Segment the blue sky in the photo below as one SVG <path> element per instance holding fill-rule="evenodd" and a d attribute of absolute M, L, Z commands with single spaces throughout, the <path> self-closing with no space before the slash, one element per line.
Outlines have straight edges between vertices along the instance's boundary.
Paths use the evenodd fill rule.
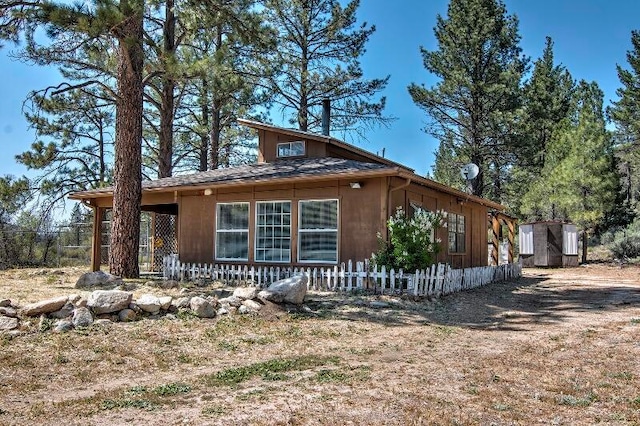
<path fill-rule="evenodd" d="M 430 86 L 436 82 L 435 77 L 428 74 L 421 64 L 420 45 L 432 51 L 437 47 L 433 31 L 437 14 L 446 15 L 448 0 L 408 0 L 393 2 L 386 0 L 361 0 L 359 18 L 377 26 L 377 30 L 371 38 L 362 63 L 366 76 L 371 78 L 391 75 L 390 82 L 384 94 L 387 98 L 387 114 L 398 118 L 389 127 L 370 131 L 360 146 L 375 153 L 386 149 L 386 157 L 414 168 L 419 175 L 429 172 L 438 143 L 422 131 L 426 122 L 425 114 L 412 103 L 406 87 L 413 82 Z M 632 29 L 640 29 L 640 2 L 635 0 L 505 0 L 508 12 L 517 15 L 520 21 L 521 48 L 533 60 L 540 56 L 547 35 L 553 37 L 555 59 L 567 67 L 574 78 L 597 82 L 605 93 L 605 102 L 617 99 L 615 91 L 619 86 L 615 64 L 626 66 L 626 51 L 631 48 L 630 35 Z M 30 91 L 61 82 L 57 70 L 27 65 L 11 59 L 10 52 L 15 48 L 7 45 L 0 53 L 0 79 L 3 83 L 0 103 L 0 174 L 22 175 L 27 173 L 26 169 L 15 162 L 14 156 L 26 150 L 34 139 L 34 133 L 29 130 L 21 112 L 24 99 Z"/>

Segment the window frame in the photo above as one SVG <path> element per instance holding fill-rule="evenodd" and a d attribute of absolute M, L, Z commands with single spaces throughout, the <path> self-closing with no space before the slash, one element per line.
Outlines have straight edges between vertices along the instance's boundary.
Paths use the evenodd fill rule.
<path fill-rule="evenodd" d="M 463 255 L 467 253 L 466 241 L 467 227 L 467 222 L 466 217 L 462 214 L 450 212 L 449 211 L 447 219 L 447 231 L 448 229 L 447 248 L 448 254 L 455 255 Z M 459 218 L 463 218 L 463 230 L 460 232 L 459 222 Z M 459 241 L 462 241 L 463 246 L 463 250 L 459 252 Z M 451 217 L 454 216 L 454 224 L 452 224 Z M 452 235 L 454 238 L 454 243 L 452 248 Z M 455 230 L 453 230 L 453 226 L 455 226 Z"/>
<path fill-rule="evenodd" d="M 247 262 L 249 259 L 249 254 L 250 214 L 251 206 L 249 202 L 218 202 L 216 205 L 216 217 L 215 221 L 216 227 L 215 240 L 214 244 L 215 256 L 215 261 L 234 261 Z M 219 233 L 238 233 L 241 232 L 246 232 L 246 238 L 247 258 L 236 258 L 220 257 L 218 247 L 219 238 L 218 237 Z M 220 207 L 227 205 L 247 205 L 247 229 L 221 229 L 219 221 L 220 217 Z"/>
<path fill-rule="evenodd" d="M 306 141 L 302 140 L 294 140 L 296 141 L 279 142 L 276 146 L 276 158 L 289 158 L 302 157 L 306 155 Z M 288 152 L 291 152 L 293 144 L 301 144 L 302 148 L 302 154 L 296 154 L 280 155 L 280 148 L 288 145 Z"/>
<path fill-rule="evenodd" d="M 254 261 L 257 263 L 263 263 L 267 264 L 271 263 L 282 264 L 291 263 L 292 257 L 292 225 L 291 221 L 292 217 L 292 210 L 293 204 L 291 200 L 261 200 L 255 202 L 255 215 L 254 238 Z M 259 241 L 259 227 L 261 226 L 259 222 L 259 205 L 265 205 L 270 203 L 273 204 L 278 203 L 280 204 L 289 203 L 289 221 L 288 225 L 289 233 L 288 237 L 289 241 L 289 252 L 288 259 L 284 260 L 266 260 L 258 258 L 258 249 L 266 250 L 266 247 L 258 247 Z M 280 224 L 281 227 L 285 225 Z"/>
<path fill-rule="evenodd" d="M 326 199 L 312 199 L 298 200 L 298 210 L 297 214 L 298 218 L 297 229 L 297 262 L 303 264 L 325 264 L 334 265 L 339 262 L 339 256 L 340 236 L 339 232 L 340 224 L 340 201 L 336 198 L 330 198 Z M 310 259 L 302 260 L 301 255 L 302 251 L 301 247 L 302 241 L 301 234 L 311 234 L 313 233 L 325 233 L 323 234 L 335 233 L 336 238 L 335 255 L 335 260 L 317 260 Z M 336 202 L 336 228 L 324 228 L 302 229 L 302 204 L 309 202 Z"/>

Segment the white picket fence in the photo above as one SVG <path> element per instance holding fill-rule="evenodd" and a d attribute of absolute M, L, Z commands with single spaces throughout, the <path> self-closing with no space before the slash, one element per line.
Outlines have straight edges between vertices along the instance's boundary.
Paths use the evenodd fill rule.
<path fill-rule="evenodd" d="M 304 273 L 309 278 L 308 285 L 309 290 L 332 291 L 343 291 L 366 290 L 381 294 L 408 294 L 418 296 L 432 296 L 437 297 L 486 285 L 492 282 L 521 277 L 521 263 L 459 269 L 452 269 L 446 264 L 434 264 L 428 269 L 407 273 L 403 271 L 388 270 L 383 266 L 379 268 L 371 266 L 368 261 L 343 263 L 339 266 L 327 267 L 300 268 L 283 266 L 254 266 L 225 264 L 207 264 L 181 263 L 175 254 L 163 258 L 163 274 L 165 279 L 186 280 L 192 281 L 209 279 L 222 282 L 228 285 L 250 284 L 261 288 L 281 279 Z"/>

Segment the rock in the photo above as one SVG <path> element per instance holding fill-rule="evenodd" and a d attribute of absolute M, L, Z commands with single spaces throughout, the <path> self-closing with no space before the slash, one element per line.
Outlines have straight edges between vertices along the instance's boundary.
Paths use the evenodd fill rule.
<path fill-rule="evenodd" d="M 57 319 L 62 319 L 67 318 L 72 315 L 76 307 L 72 304 L 74 303 L 67 302 L 62 308 L 50 314 L 51 317 Z"/>
<path fill-rule="evenodd" d="M 11 305 L 11 300 L 9 299 L 0 299 L 0 307 L 10 307 Z"/>
<path fill-rule="evenodd" d="M 190 306 L 190 302 L 191 298 L 189 297 L 183 297 L 181 298 L 172 300 L 171 305 L 176 307 L 176 309 L 185 308 L 189 308 Z"/>
<path fill-rule="evenodd" d="M 212 318 L 216 316 L 216 312 L 212 304 L 208 301 L 201 297 L 197 296 L 190 299 L 190 306 L 191 310 L 195 313 L 195 315 L 201 318 Z"/>
<path fill-rule="evenodd" d="M 276 303 L 280 303 L 285 302 L 299 305 L 303 303 L 307 290 L 308 276 L 304 275 L 297 275 L 289 278 L 274 282 L 265 290 L 259 292 L 257 296 L 261 299 L 270 301 Z"/>
<path fill-rule="evenodd" d="M 53 331 L 58 333 L 71 331 L 74 327 L 72 322 L 68 320 L 61 320 L 56 323 L 56 324 L 53 330 Z"/>
<path fill-rule="evenodd" d="M 249 300 L 249 299 L 243 301 L 242 305 L 247 307 L 249 310 L 257 312 L 258 311 L 262 308 L 262 305 L 259 303 L 253 300 Z"/>
<path fill-rule="evenodd" d="M 114 322 L 109 319 L 97 319 L 93 324 L 94 327 L 108 328 L 112 326 Z"/>
<path fill-rule="evenodd" d="M 242 299 L 236 296 L 231 296 L 221 299 L 219 299 L 219 303 L 223 305 L 226 304 L 230 306 L 239 307 L 242 303 Z"/>
<path fill-rule="evenodd" d="M 76 303 L 75 301 L 75 306 L 78 307 L 86 307 L 88 302 L 86 298 L 80 298 Z"/>
<path fill-rule="evenodd" d="M 87 306 L 92 309 L 95 314 L 101 314 L 115 312 L 119 311 L 128 307 L 132 299 L 132 294 L 130 293 L 117 290 L 96 290 L 91 293 L 87 302 Z"/>
<path fill-rule="evenodd" d="M 29 316 L 37 316 L 42 314 L 46 314 L 57 311 L 63 307 L 67 301 L 67 296 L 63 296 L 54 298 L 41 301 L 36 303 L 30 304 L 24 307 L 20 311 L 22 315 Z"/>
<path fill-rule="evenodd" d="M 15 308 L 9 307 L 0 307 L 0 315 L 6 316 L 9 317 L 17 317 L 17 311 Z"/>
<path fill-rule="evenodd" d="M 128 309 L 130 309 L 134 311 L 137 315 L 141 315 L 143 312 L 143 310 L 135 303 L 130 303 L 128 307 Z"/>
<path fill-rule="evenodd" d="M 225 307 L 223 306 L 216 311 L 216 315 L 219 316 L 223 315 L 227 315 L 229 314 L 229 310 Z"/>
<path fill-rule="evenodd" d="M 74 311 L 73 316 L 72 322 L 75 327 L 89 327 L 94 321 L 91 312 L 88 308 L 84 307 L 79 307 Z"/>
<path fill-rule="evenodd" d="M 121 310 L 118 315 L 119 321 L 124 322 L 131 322 L 136 320 L 137 316 L 136 312 L 131 309 L 128 308 Z"/>
<path fill-rule="evenodd" d="M 168 289 L 176 289 L 180 287 L 180 285 L 178 281 L 172 280 L 164 280 L 160 282 L 157 285 L 159 288 L 167 290 Z"/>
<path fill-rule="evenodd" d="M 14 317 L 0 316 L 0 331 L 7 331 L 12 330 L 17 328 L 19 323 L 17 318 Z"/>
<path fill-rule="evenodd" d="M 257 296 L 258 290 L 254 287 L 238 287 L 240 288 L 236 288 L 232 295 L 243 300 L 252 299 L 253 299 Z"/>
<path fill-rule="evenodd" d="M 83 274 L 78 280 L 75 285 L 75 288 L 86 288 L 91 289 L 95 288 L 108 289 L 114 288 L 118 286 L 123 284 L 122 278 L 100 271 L 96 271 Z"/>
<path fill-rule="evenodd" d="M 181 289 L 180 290 L 180 294 L 186 294 L 190 292 L 190 289 L 188 288 L 183 288 Z"/>
<path fill-rule="evenodd" d="M 251 312 L 252 312 L 247 306 L 243 305 L 242 305 L 238 308 L 237 312 L 240 314 L 247 314 Z"/>
<path fill-rule="evenodd" d="M 160 305 L 161 305 L 161 309 L 165 311 L 170 309 L 171 303 L 173 299 L 171 296 L 165 296 L 163 297 L 159 297 Z"/>
<path fill-rule="evenodd" d="M 68 302 L 73 304 L 75 305 L 83 298 L 78 294 L 72 294 L 68 296 Z"/>
<path fill-rule="evenodd" d="M 153 314 L 155 314 L 159 312 L 161 308 L 161 303 L 158 297 L 150 294 L 145 294 L 136 300 L 136 304 L 144 311 Z"/>
<path fill-rule="evenodd" d="M 370 307 L 375 308 L 389 308 L 391 305 L 389 303 L 381 301 L 371 301 L 369 304 Z"/>
<path fill-rule="evenodd" d="M 166 314 L 164 317 L 164 319 L 168 320 L 173 321 L 177 320 L 177 316 L 173 314 Z"/>

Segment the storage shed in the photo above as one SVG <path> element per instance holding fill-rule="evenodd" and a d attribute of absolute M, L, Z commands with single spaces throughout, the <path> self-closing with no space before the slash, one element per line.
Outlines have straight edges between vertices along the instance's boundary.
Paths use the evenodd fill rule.
<path fill-rule="evenodd" d="M 576 225 L 569 223 L 565 223 L 553 221 L 547 221 L 524 224 L 519 225 L 519 241 L 520 255 L 523 267 L 565 267 L 578 266 L 578 233 Z"/>

